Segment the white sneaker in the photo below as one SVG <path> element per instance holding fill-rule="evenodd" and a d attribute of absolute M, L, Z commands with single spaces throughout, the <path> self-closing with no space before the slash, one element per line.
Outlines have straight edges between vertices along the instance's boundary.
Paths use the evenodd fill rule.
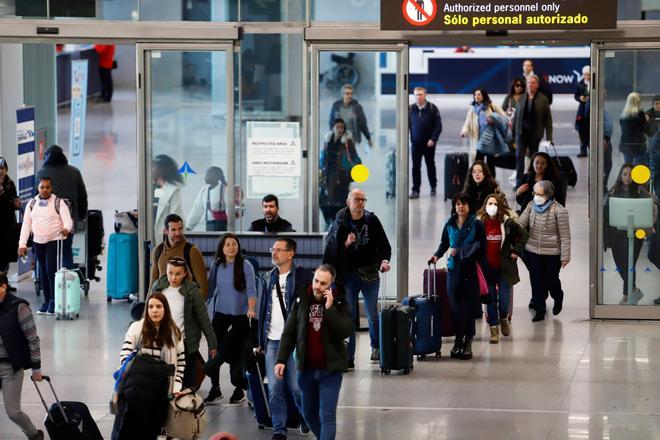
<path fill-rule="evenodd" d="M 633 291 L 631 296 L 633 305 L 637 305 L 639 301 L 643 298 L 644 294 L 639 288 L 635 288 Z"/>

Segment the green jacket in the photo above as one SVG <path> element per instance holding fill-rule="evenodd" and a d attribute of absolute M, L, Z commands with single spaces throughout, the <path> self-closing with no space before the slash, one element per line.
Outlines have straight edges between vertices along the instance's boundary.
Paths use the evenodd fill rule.
<path fill-rule="evenodd" d="M 193 354 L 198 351 L 202 332 L 207 340 L 209 350 L 213 349 L 217 349 L 218 345 L 214 330 L 208 316 L 206 305 L 199 288 L 197 284 L 191 281 L 186 279 L 181 286 L 180 293 L 185 297 L 184 306 L 184 315 L 185 337 L 184 343 L 186 354 Z M 161 292 L 170 286 L 166 274 L 158 279 L 153 285 L 151 291 L 154 292 Z"/>
<path fill-rule="evenodd" d="M 344 372 L 347 368 L 347 352 L 344 340 L 350 336 L 352 329 L 352 323 L 347 303 L 343 296 L 336 296 L 330 309 L 326 309 L 322 326 L 324 347 L 328 370 Z M 303 371 L 305 362 L 307 329 L 310 304 L 308 293 L 311 286 L 307 288 L 301 287 L 297 289 L 296 299 L 287 319 L 283 333 L 281 337 L 277 358 L 277 362 L 286 364 L 291 353 L 296 350 L 296 362 L 298 371 Z M 333 293 L 337 292 L 333 287 Z"/>
<path fill-rule="evenodd" d="M 514 219 L 506 217 L 503 226 L 504 237 L 501 249 L 500 263 L 502 276 L 511 287 L 520 281 L 518 270 L 517 261 L 513 261 L 510 256 L 513 251 L 521 258 L 530 234 Z"/>

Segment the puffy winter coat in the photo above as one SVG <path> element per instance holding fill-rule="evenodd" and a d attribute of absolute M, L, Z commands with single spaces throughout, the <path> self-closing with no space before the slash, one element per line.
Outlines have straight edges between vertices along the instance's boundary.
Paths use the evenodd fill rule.
<path fill-rule="evenodd" d="M 560 260 L 564 262 L 570 261 L 570 248 L 571 240 L 568 210 L 554 200 L 552 205 L 542 213 L 537 213 L 534 209 L 534 203 L 529 203 L 517 221 L 529 231 L 529 239 L 526 244 L 525 249 L 530 252 L 540 255 L 560 255 Z"/>

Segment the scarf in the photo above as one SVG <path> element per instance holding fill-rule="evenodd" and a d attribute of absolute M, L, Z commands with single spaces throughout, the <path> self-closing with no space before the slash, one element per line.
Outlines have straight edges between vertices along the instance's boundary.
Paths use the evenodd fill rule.
<path fill-rule="evenodd" d="M 542 205 L 538 205 L 532 201 L 534 211 L 538 214 L 544 213 L 553 203 L 554 202 L 554 198 L 550 198 Z"/>
<path fill-rule="evenodd" d="M 487 115 L 485 111 L 485 106 L 482 104 L 484 103 L 480 104 L 475 103 L 473 106 L 475 112 L 477 116 L 479 128 L 479 132 L 482 133 L 485 128 L 488 124 L 487 117 Z"/>

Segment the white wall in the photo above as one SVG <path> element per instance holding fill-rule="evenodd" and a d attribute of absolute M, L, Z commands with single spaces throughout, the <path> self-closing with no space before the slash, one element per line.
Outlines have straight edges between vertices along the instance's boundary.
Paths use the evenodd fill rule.
<path fill-rule="evenodd" d="M 16 135 L 16 110 L 23 105 L 23 48 L 22 44 L 0 44 L 0 154 L 7 159 L 9 166 L 9 175 L 15 182 L 16 178 L 16 158 L 17 154 Z"/>

